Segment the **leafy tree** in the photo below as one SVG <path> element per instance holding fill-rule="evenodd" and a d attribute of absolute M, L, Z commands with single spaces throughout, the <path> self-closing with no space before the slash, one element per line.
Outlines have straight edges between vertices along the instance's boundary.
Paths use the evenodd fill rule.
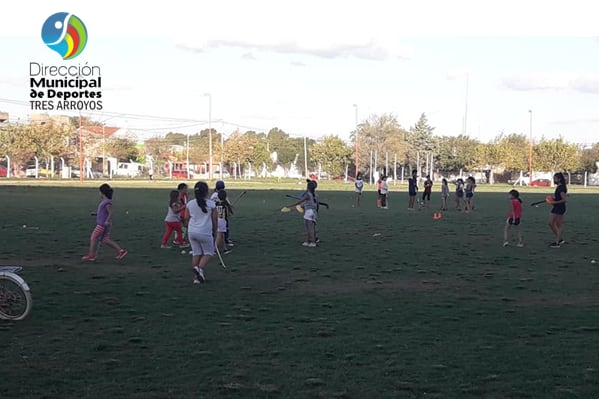
<path fill-rule="evenodd" d="M 68 147 L 69 139 L 73 133 L 73 128 L 68 125 L 64 125 L 50 121 L 44 124 L 10 125 L 6 126 L 0 129 L 0 153 L 3 155 L 9 155 L 16 169 L 35 156 L 36 156 L 42 161 L 54 157 L 62 156 L 68 154 Z"/>
<path fill-rule="evenodd" d="M 385 153 L 394 154 L 398 154 L 398 160 L 404 161 L 409 146 L 405 140 L 407 133 L 399 124 L 395 115 L 391 114 L 384 114 L 380 116 L 376 115 L 372 115 L 365 121 L 358 126 L 357 130 L 350 134 L 351 139 L 354 144 L 357 136 L 359 151 L 359 166 L 362 171 L 368 170 L 370 162 L 370 154 L 376 151 L 378 155 L 379 161 L 384 159 Z M 378 165 L 373 165 L 376 170 L 380 164 L 380 161 Z"/>
<path fill-rule="evenodd" d="M 258 133 L 254 131 L 247 131 L 243 134 L 249 137 L 258 139 L 262 140 L 266 140 L 267 138 L 267 136 L 264 132 Z"/>
<path fill-rule="evenodd" d="M 261 167 L 262 164 L 268 165 L 271 161 L 270 154 L 267 148 L 267 144 L 265 140 L 258 137 L 252 138 L 250 135 L 250 139 L 254 141 L 250 145 L 251 153 L 249 160 L 255 168 Z"/>
<path fill-rule="evenodd" d="M 549 140 L 543 139 L 533 148 L 533 154 L 534 170 L 547 171 L 555 172 L 556 171 L 566 171 L 571 172 L 579 169 L 581 165 L 581 160 L 578 149 L 576 144 L 567 143 L 561 138 Z"/>
<path fill-rule="evenodd" d="M 148 139 L 144 142 L 145 146 L 145 153 L 152 155 L 155 160 L 170 160 L 172 152 L 171 147 L 169 143 L 166 138 L 158 137 Z"/>
<path fill-rule="evenodd" d="M 526 136 L 521 134 L 513 134 L 505 136 L 500 135 L 496 143 L 501 147 L 502 160 L 501 165 L 508 170 L 516 171 L 523 170 L 527 170 L 528 168 L 529 149 L 530 143 Z"/>
<path fill-rule="evenodd" d="M 130 160 L 137 161 L 139 155 L 139 151 L 135 142 L 135 141 L 125 138 L 111 138 L 106 140 L 105 150 L 107 154 L 116 158 L 121 162 L 127 162 Z"/>
<path fill-rule="evenodd" d="M 303 160 L 303 138 L 290 138 L 289 135 L 279 128 L 276 127 L 271 129 L 267 135 L 268 146 L 271 152 L 276 152 L 277 154 L 278 161 L 284 164 L 288 164 L 296 159 L 296 156 L 301 156 Z"/>
<path fill-rule="evenodd" d="M 441 136 L 436 139 L 436 145 L 435 156 L 438 167 L 442 170 L 449 171 L 457 171 L 470 166 L 480 153 L 481 149 L 479 148 L 480 142 L 466 135 L 460 135 L 458 136 Z"/>
<path fill-rule="evenodd" d="M 591 172 L 592 173 L 597 173 L 597 164 L 599 161 L 599 143 L 595 143 L 591 148 L 586 148 L 581 151 L 581 166 L 582 170 Z"/>
<path fill-rule="evenodd" d="M 352 149 L 346 145 L 344 141 L 337 136 L 325 136 L 324 138 L 312 146 L 310 151 L 312 160 L 313 160 L 321 164 L 322 168 L 331 175 L 334 176 L 342 175 L 345 169 L 345 165 L 350 161 L 352 153 Z"/>
<path fill-rule="evenodd" d="M 434 149 L 434 139 L 433 134 L 434 128 L 429 125 L 425 113 L 422 113 L 416 124 L 410 128 L 406 138 L 409 146 L 410 153 L 414 153 L 417 151 L 430 151 Z"/>
<path fill-rule="evenodd" d="M 187 136 L 186 134 L 170 132 L 165 135 L 164 140 L 168 145 L 173 145 L 186 146 L 187 140 Z"/>
<path fill-rule="evenodd" d="M 252 134 L 242 134 L 238 132 L 234 132 L 225 143 L 225 157 L 229 162 L 233 162 L 240 165 L 242 168 L 250 162 L 256 168 L 261 167 L 262 163 L 270 164 L 270 157 L 266 147 L 266 143 L 264 139 Z"/>
<path fill-rule="evenodd" d="M 69 117 L 69 121 L 71 126 L 75 129 L 77 129 L 81 126 L 103 126 L 103 122 L 95 121 L 88 117 L 84 116 L 78 117 L 80 116 L 72 116 L 74 117 Z"/>

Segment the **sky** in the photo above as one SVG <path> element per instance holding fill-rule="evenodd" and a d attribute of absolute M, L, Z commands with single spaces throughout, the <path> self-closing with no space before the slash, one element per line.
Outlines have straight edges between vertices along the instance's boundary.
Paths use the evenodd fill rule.
<path fill-rule="evenodd" d="M 110 125 L 129 129 L 146 138 L 173 131 L 192 134 L 210 126 L 228 135 L 237 129 L 267 132 L 275 126 L 295 137 L 319 138 L 331 134 L 347 140 L 357 124 L 373 115 L 394 114 L 403 128 L 410 128 L 424 112 L 436 135 L 466 134 L 485 142 L 503 133 L 533 134 L 534 139 L 563 137 L 570 142 L 590 143 L 599 141 L 599 32 L 592 1 L 472 1 L 468 0 L 372 1 L 307 0 L 302 2 L 262 0 L 139 2 L 106 0 L 101 2 L 24 0 L 4 3 L 0 31 L 0 111 L 9 112 L 11 122 L 24 121 L 37 111 L 30 109 L 30 62 L 48 65 L 92 65 L 101 67 L 103 111 L 82 111 L 82 115 Z M 57 12 L 72 13 L 84 21 L 89 39 L 83 53 L 71 60 L 65 60 L 46 46 L 40 35 L 45 19 Z M 80 115 L 78 111 L 53 111 L 48 114 Z"/>

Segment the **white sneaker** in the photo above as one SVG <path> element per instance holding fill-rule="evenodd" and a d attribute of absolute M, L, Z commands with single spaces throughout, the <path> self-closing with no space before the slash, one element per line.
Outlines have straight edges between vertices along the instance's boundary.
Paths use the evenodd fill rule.
<path fill-rule="evenodd" d="M 303 241 L 302 246 L 306 246 L 306 247 L 310 245 L 310 242 L 309 244 L 306 240 L 306 242 L 304 242 Z"/>
<path fill-rule="evenodd" d="M 193 268 L 194 274 L 195 272 L 196 280 L 200 282 L 198 283 L 204 283 L 206 280 L 203 271 L 203 269 L 198 267 L 199 266 L 196 266 Z M 195 281 L 194 282 L 195 284 Z"/>
<path fill-rule="evenodd" d="M 317 244 L 315 243 L 310 243 L 306 246 L 311 247 L 317 247 Z"/>
<path fill-rule="evenodd" d="M 524 247 L 524 244 L 520 242 L 520 243 L 517 244 L 517 247 L 521 247 L 519 248 Z"/>
<path fill-rule="evenodd" d="M 506 240 L 503 244 L 504 247 L 507 247 L 509 244 L 508 240 L 507 242 Z"/>

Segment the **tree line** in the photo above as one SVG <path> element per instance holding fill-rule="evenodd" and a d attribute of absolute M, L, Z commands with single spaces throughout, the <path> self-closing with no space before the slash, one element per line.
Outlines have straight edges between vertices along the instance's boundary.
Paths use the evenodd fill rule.
<path fill-rule="evenodd" d="M 301 171 L 306 163 L 304 152 L 308 154 L 307 165 L 311 172 L 320 169 L 333 176 L 343 175 L 347 171 L 354 176 L 356 149 L 358 156 L 359 171 L 366 174 L 384 167 L 388 161 L 411 169 L 424 164 L 424 156 L 433 161 L 434 170 L 444 171 L 475 170 L 502 171 L 528 171 L 530 140 L 524 133 L 500 134 L 486 144 L 468 135 L 449 136 L 436 135 L 424 112 L 415 124 L 407 129 L 402 127 L 394 114 L 371 115 L 357 126 L 347 143 L 336 134 L 325 134 L 318 140 L 292 136 L 276 126 L 267 132 L 236 131 L 226 137 L 215 129 L 205 129 L 193 134 L 170 132 L 164 136 L 146 139 L 142 145 L 127 137 L 79 137 L 78 126 L 103 126 L 98 122 L 88 119 L 71 118 L 70 123 L 60 124 L 50 121 L 44 124 L 0 124 L 0 157 L 8 155 L 14 164 L 26 164 L 34 155 L 43 160 L 54 156 L 77 160 L 82 148 L 84 157 L 100 156 L 99 150 L 122 161 L 134 160 L 142 163 L 150 154 L 157 167 L 168 161 L 185 162 L 189 153 L 190 164 L 208 162 L 210 136 L 212 136 L 213 163 L 222 162 L 230 168 L 234 165 L 240 166 L 239 173 L 250 164 L 256 169 L 265 165 L 270 171 L 277 163 L 287 168 L 294 162 Z M 533 171 L 596 172 L 599 159 L 599 142 L 585 149 L 562 138 L 549 139 L 543 138 L 534 141 L 532 151 Z"/>

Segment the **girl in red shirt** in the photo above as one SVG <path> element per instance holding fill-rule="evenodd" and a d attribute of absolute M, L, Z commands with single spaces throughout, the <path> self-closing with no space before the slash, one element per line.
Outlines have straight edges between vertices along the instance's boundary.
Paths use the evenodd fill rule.
<path fill-rule="evenodd" d="M 510 211 L 504 227 L 504 241 L 503 245 L 504 247 L 509 245 L 509 230 L 511 229 L 515 230 L 518 240 L 517 247 L 523 247 L 522 234 L 521 235 L 520 225 L 522 214 L 522 202 L 519 196 L 519 192 L 514 189 L 509 192 L 510 206 Z"/>

